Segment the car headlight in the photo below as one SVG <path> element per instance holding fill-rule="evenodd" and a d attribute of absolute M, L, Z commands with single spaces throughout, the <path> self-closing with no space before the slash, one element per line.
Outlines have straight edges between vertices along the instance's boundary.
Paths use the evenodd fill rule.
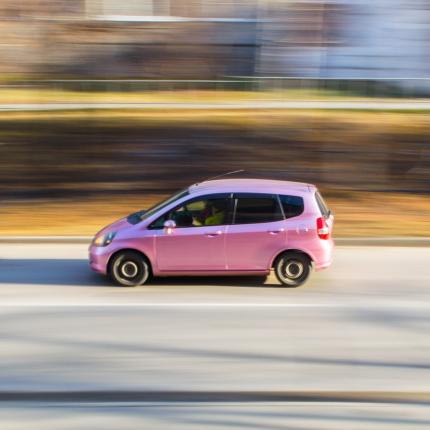
<path fill-rule="evenodd" d="M 114 238 L 116 234 L 116 232 L 109 232 L 109 233 L 98 236 L 94 239 L 93 244 L 96 246 L 104 247 L 110 244 Z"/>

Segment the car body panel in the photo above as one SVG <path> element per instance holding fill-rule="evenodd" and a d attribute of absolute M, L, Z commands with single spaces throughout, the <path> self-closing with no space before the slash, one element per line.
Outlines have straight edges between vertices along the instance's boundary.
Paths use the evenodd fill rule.
<path fill-rule="evenodd" d="M 199 271 L 226 271 L 225 250 L 225 236 L 226 226 L 202 226 L 200 227 L 178 228 L 172 229 L 172 232 L 167 234 L 164 230 L 154 230 L 155 240 L 155 248 L 157 272 L 175 271 L 179 272 L 192 270 Z"/>
<path fill-rule="evenodd" d="M 277 253 L 286 248 L 286 239 L 285 220 L 273 222 L 231 225 L 227 226 L 226 240 L 226 255 L 227 269 L 232 270 L 248 271 L 257 270 L 266 271 L 270 269 L 270 265 L 273 254 Z"/>

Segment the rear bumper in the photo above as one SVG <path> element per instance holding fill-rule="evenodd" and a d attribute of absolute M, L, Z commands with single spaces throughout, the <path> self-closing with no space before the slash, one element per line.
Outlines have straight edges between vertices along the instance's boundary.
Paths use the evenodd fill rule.
<path fill-rule="evenodd" d="M 320 262 L 318 264 L 314 264 L 314 267 L 315 271 L 319 271 L 328 268 L 332 263 L 333 259 L 328 260 L 330 261 Z"/>
<path fill-rule="evenodd" d="M 317 271 L 327 268 L 332 264 L 333 260 L 334 246 L 335 248 L 334 242 L 331 238 L 327 241 L 320 241 L 320 246 L 316 253 L 314 260 L 314 269 Z"/>

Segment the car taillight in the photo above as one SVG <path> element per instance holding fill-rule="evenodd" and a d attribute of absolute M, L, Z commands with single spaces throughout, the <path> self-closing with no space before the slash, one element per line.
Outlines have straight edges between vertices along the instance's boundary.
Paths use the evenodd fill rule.
<path fill-rule="evenodd" d="M 316 219 L 317 227 L 317 233 L 319 238 L 325 240 L 329 239 L 329 226 L 328 226 L 324 217 L 320 217 Z"/>

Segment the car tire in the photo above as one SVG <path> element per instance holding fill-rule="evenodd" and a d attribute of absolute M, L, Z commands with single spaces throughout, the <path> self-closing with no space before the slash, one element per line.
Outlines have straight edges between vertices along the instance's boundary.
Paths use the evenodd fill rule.
<path fill-rule="evenodd" d="M 151 270 L 149 262 L 147 261 L 145 257 L 137 252 L 129 251 L 124 251 L 115 255 L 111 261 L 109 273 L 113 281 L 122 286 L 129 287 L 133 287 L 145 284 L 151 278 Z"/>
<path fill-rule="evenodd" d="M 311 261 L 307 255 L 297 252 L 285 252 L 276 259 L 274 266 L 274 271 L 278 280 L 283 286 L 290 287 L 297 287 L 303 285 L 309 277 L 312 268 Z"/>

